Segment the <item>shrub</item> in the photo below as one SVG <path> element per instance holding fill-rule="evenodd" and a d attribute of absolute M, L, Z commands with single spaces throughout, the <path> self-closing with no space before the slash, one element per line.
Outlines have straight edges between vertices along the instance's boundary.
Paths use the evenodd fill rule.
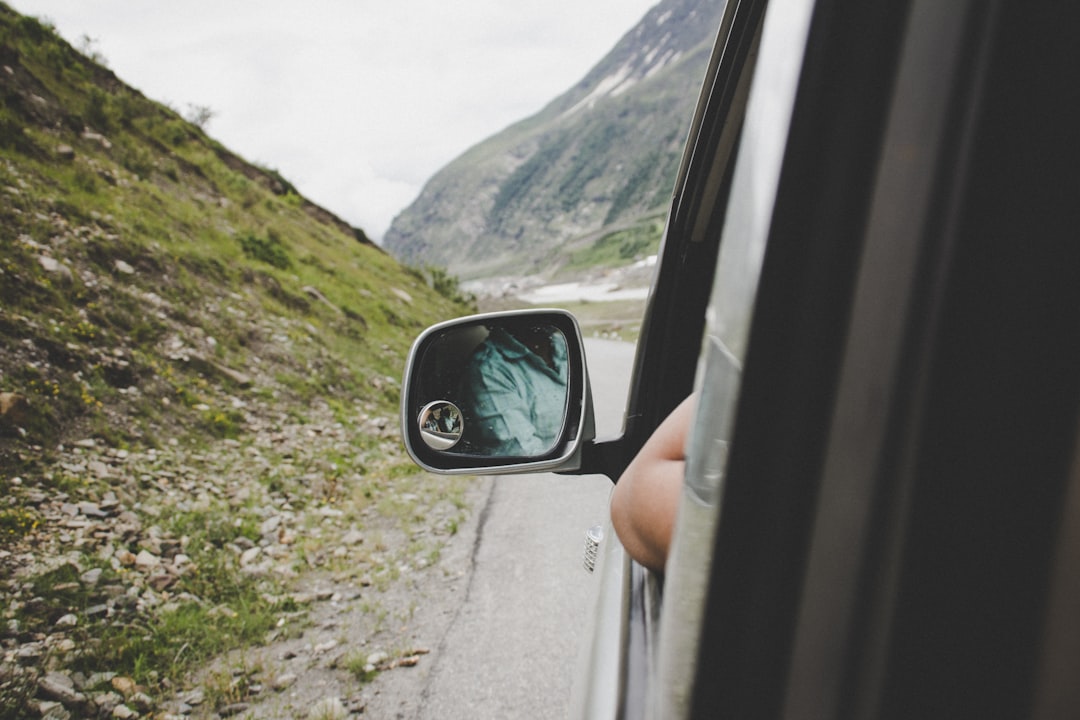
<path fill-rule="evenodd" d="M 36 43 L 41 43 L 52 34 L 52 29 L 35 18 L 28 16 L 21 16 L 17 21 L 17 30 L 20 35 L 29 39 Z"/>
<path fill-rule="evenodd" d="M 20 144 L 20 140 L 23 136 L 23 131 L 22 124 L 6 106 L 0 97 L 0 147 L 5 148 L 15 148 Z"/>
<path fill-rule="evenodd" d="M 109 107 L 109 97 L 104 91 L 96 87 L 91 88 L 83 111 L 86 122 L 92 127 L 98 130 L 104 131 L 110 128 Z"/>
<path fill-rule="evenodd" d="M 434 266 L 426 266 L 424 270 L 430 278 L 430 284 L 433 289 L 442 296 L 458 304 L 475 310 L 476 302 L 476 296 L 470 293 L 465 293 L 461 291 L 459 278 L 451 274 L 443 268 Z"/>
<path fill-rule="evenodd" d="M 292 264 L 287 252 L 279 237 L 274 231 L 270 231 L 266 237 L 260 237 L 251 233 L 247 233 L 239 237 L 239 243 L 244 254 L 251 259 L 259 261 L 281 269 L 289 269 Z"/>

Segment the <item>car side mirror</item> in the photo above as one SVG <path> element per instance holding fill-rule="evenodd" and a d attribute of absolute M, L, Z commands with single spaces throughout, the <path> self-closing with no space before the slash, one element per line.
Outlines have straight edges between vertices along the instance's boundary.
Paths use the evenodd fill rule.
<path fill-rule="evenodd" d="M 407 451 L 419 465 L 432 472 L 472 474 L 577 470 L 582 444 L 595 436 L 583 343 L 577 322 L 570 313 L 559 310 L 525 310 L 471 316 L 441 323 L 424 331 L 414 343 L 406 365 L 402 396 L 402 433 Z"/>

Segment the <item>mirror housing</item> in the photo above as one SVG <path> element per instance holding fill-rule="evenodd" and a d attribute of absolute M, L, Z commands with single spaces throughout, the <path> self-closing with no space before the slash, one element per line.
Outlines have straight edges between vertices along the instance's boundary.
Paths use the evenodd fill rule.
<path fill-rule="evenodd" d="M 576 319 L 567 311 L 547 309 L 488 313 L 456 319 L 427 328 L 415 341 L 406 364 L 402 388 L 401 419 L 403 442 L 412 459 L 427 471 L 445 474 L 502 474 L 536 472 L 574 472 L 580 468 L 582 447 L 594 439 L 595 433 L 583 342 Z"/>

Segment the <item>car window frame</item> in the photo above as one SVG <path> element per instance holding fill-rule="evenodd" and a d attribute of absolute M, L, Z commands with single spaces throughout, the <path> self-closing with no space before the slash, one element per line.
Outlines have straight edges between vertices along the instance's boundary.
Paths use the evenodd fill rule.
<path fill-rule="evenodd" d="M 622 435 L 614 442 L 596 444 L 593 453 L 603 456 L 608 475 L 615 480 L 659 423 L 692 391 L 720 241 L 719 228 L 723 225 L 753 69 L 758 36 L 767 0 L 730 0 L 716 40 L 680 168 L 654 280 L 647 303 L 637 347 Z M 647 710 L 647 691 L 656 672 L 655 651 L 659 619 L 663 602 L 663 579 L 630 559 L 624 570 L 624 629 L 618 719 L 643 718 Z M 585 461 L 583 469 L 596 468 L 596 462 Z"/>

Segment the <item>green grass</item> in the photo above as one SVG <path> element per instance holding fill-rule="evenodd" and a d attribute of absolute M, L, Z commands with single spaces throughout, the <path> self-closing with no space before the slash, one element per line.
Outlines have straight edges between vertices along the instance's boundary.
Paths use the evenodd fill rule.
<path fill-rule="evenodd" d="M 654 216 L 632 226 L 603 235 L 589 246 L 572 252 L 564 269 L 563 273 L 573 273 L 589 269 L 625 266 L 641 258 L 657 253 L 663 233 L 663 218 Z"/>

